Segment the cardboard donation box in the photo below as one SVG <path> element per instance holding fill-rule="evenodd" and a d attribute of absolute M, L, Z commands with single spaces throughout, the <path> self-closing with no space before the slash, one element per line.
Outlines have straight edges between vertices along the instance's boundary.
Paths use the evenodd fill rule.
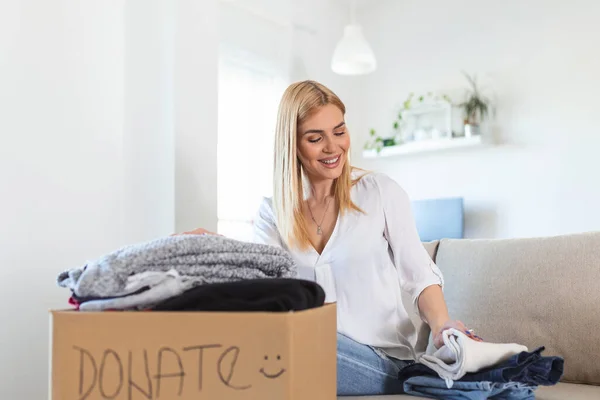
<path fill-rule="evenodd" d="M 284 400 L 336 400 L 336 304 L 329 305 L 304 311 L 275 313 L 261 312 L 100 312 L 52 311 L 52 354 L 51 375 L 53 400 L 145 400 L 164 399 L 203 400 L 271 399 Z"/>

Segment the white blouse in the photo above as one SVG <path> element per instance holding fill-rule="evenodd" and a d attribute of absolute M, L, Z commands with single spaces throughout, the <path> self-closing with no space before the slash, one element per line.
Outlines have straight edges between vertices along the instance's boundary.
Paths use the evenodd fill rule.
<path fill-rule="evenodd" d="M 414 346 L 417 334 L 415 326 L 411 320 L 410 313 L 417 313 L 418 297 L 425 288 L 432 285 L 443 285 L 443 276 L 432 260 L 420 241 L 412 214 L 408 195 L 398 184 L 386 175 L 378 173 L 367 173 L 351 190 L 352 200 L 365 214 L 354 211 L 339 215 L 333 232 L 321 255 L 312 247 L 304 251 L 288 248 L 282 241 L 277 229 L 271 199 L 265 199 L 261 205 L 254 224 L 255 242 L 283 247 L 288 250 L 298 265 L 300 278 L 315 280 L 324 288 L 327 302 L 337 302 L 337 331 L 361 343 L 381 349 L 388 354 L 401 359 L 415 358 Z"/>

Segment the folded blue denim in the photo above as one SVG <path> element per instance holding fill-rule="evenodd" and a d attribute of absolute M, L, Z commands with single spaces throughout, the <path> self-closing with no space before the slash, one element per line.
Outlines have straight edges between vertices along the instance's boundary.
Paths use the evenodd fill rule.
<path fill-rule="evenodd" d="M 415 376 L 408 379 L 404 382 L 404 392 L 409 395 L 448 400 L 483 400 L 487 399 L 506 400 L 534 400 L 536 387 L 516 382 L 501 383 L 497 382 L 469 382 L 455 381 L 451 389 L 447 388 L 446 382 L 442 379 L 438 377 L 426 376 Z"/>
<path fill-rule="evenodd" d="M 564 371 L 564 362 L 563 358 L 555 356 L 546 357 L 541 355 L 545 347 L 540 347 L 532 352 L 523 352 L 511 357 L 505 361 L 494 366 L 480 371 L 476 373 L 468 373 L 457 382 L 494 382 L 498 383 L 517 382 L 534 386 L 542 385 L 547 386 L 556 384 L 562 376 Z M 417 363 L 402 369 L 399 373 L 399 380 L 404 381 L 412 377 L 423 376 L 438 377 L 437 373 L 428 367 L 422 364 Z"/>
<path fill-rule="evenodd" d="M 476 373 L 466 374 L 460 381 L 480 381 L 503 382 L 519 382 L 524 384 L 550 386 L 558 383 L 564 372 L 564 359 L 556 356 L 542 356 L 541 354 L 546 348 L 542 346 L 532 352 L 523 352 L 510 358 L 504 362 L 493 367 L 482 370 Z"/>

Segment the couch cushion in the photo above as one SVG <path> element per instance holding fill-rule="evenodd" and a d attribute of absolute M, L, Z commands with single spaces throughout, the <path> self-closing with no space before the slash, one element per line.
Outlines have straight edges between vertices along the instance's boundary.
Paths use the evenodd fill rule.
<path fill-rule="evenodd" d="M 560 383 L 558 385 L 551 387 L 540 387 L 537 391 L 536 396 L 536 400 L 593 400 L 600 399 L 600 386 L 596 386 L 576 384 Z"/>
<path fill-rule="evenodd" d="M 563 383 L 559 383 L 558 385 L 550 387 L 540 387 L 536 392 L 536 400 L 595 400 L 600 399 L 600 386 L 583 385 Z M 391 396 L 378 396 L 338 397 L 338 399 L 342 399 L 349 400 L 353 399 L 368 400 L 399 400 L 424 399 L 421 397 L 416 397 L 404 395 L 393 395 Z"/>
<path fill-rule="evenodd" d="M 566 360 L 563 381 L 600 384 L 600 364 L 596 356 L 600 347 L 600 291 L 597 284 L 600 279 L 600 232 L 541 238 L 479 240 L 447 239 L 441 241 L 437 252 L 436 263 L 445 275 L 445 295 L 452 318 L 461 320 L 473 329 L 488 342 L 516 342 L 528 346 L 530 350 L 543 345 L 547 347 L 543 355 L 560 355 Z"/>
<path fill-rule="evenodd" d="M 434 240 L 436 241 L 432 241 L 424 242 L 422 243 L 431 258 L 435 261 L 437 251 L 439 244 L 439 240 Z"/>

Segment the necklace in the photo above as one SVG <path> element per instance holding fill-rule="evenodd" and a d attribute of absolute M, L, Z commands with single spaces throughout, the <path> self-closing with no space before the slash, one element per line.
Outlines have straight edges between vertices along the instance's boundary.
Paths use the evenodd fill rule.
<path fill-rule="evenodd" d="M 322 235 L 322 230 L 321 226 L 327 213 L 328 208 L 331 201 L 331 198 L 330 198 L 327 203 L 326 208 L 324 212 L 323 217 L 320 224 L 315 220 L 312 210 L 308 201 L 307 202 L 307 203 L 311 217 L 314 222 L 317 226 L 317 235 Z"/>

